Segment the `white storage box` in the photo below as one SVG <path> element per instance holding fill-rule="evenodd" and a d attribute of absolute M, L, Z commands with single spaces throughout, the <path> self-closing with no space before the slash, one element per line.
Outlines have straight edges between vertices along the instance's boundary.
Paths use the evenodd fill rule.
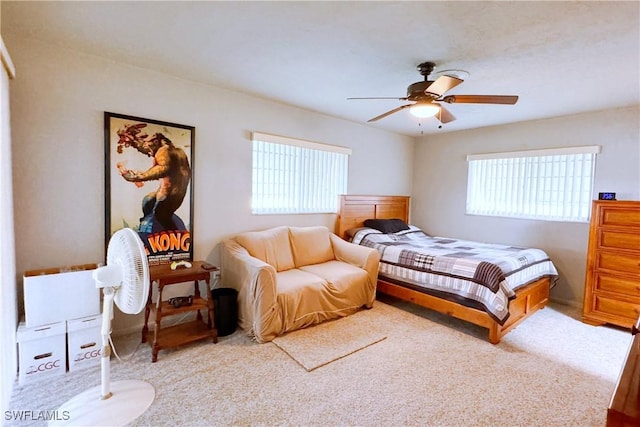
<path fill-rule="evenodd" d="M 19 383 L 24 384 L 47 378 L 64 374 L 66 371 L 66 351 L 65 338 L 66 327 L 65 322 L 61 322 L 32 328 L 27 328 L 24 322 L 20 322 L 17 331 L 17 338 L 19 354 Z"/>
<path fill-rule="evenodd" d="M 101 333 L 102 315 L 95 315 L 89 317 L 67 321 L 67 332 L 68 366 L 70 372 L 100 364 L 102 342 Z"/>
<path fill-rule="evenodd" d="M 97 264 L 86 264 L 71 267 L 29 271 L 25 272 L 23 281 L 24 293 L 25 317 L 26 328 L 66 321 L 72 319 L 76 319 L 94 315 L 100 312 L 100 289 L 96 287 L 95 282 L 92 277 L 92 272 L 97 268 Z"/>

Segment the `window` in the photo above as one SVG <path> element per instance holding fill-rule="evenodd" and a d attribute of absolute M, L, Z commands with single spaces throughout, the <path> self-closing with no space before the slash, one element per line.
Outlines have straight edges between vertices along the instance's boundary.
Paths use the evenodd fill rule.
<path fill-rule="evenodd" d="M 472 155 L 467 156 L 468 168 L 467 201 L 466 210 L 467 214 L 498 216 L 559 221 L 585 222 L 589 220 L 592 196 L 596 154 L 600 152 L 600 146 L 585 146 L 555 149 Z"/>
<path fill-rule="evenodd" d="M 338 195 L 347 193 L 348 157 L 351 153 L 351 149 L 261 133 L 253 133 L 252 210 L 253 214 L 318 213 L 335 213 L 338 209 Z"/>

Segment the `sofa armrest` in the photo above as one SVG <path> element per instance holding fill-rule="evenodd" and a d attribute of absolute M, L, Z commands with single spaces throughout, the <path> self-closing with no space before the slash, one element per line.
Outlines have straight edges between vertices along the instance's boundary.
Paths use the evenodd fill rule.
<path fill-rule="evenodd" d="M 330 238 L 336 259 L 359 267 L 367 271 L 369 278 L 370 285 L 375 290 L 377 284 L 377 280 L 380 256 L 377 250 L 345 241 L 333 233 L 330 233 Z"/>
<path fill-rule="evenodd" d="M 233 288 L 238 291 L 238 314 L 240 327 L 259 342 L 271 341 L 282 330 L 282 320 L 281 313 L 278 307 L 276 293 L 277 289 L 276 272 L 272 266 L 250 255 L 246 249 L 232 239 L 222 241 L 221 281 L 223 286 Z"/>

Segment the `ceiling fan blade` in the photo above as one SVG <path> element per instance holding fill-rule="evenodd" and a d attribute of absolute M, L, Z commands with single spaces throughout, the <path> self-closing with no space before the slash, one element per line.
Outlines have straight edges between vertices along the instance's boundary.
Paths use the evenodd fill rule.
<path fill-rule="evenodd" d="M 412 106 L 414 104 L 408 104 L 401 106 L 382 114 L 371 119 L 366 122 L 373 122 L 379 120 L 392 114 L 402 110 L 405 108 Z"/>
<path fill-rule="evenodd" d="M 380 99 L 388 99 L 399 100 L 403 101 L 408 99 L 405 97 L 350 97 L 345 99 L 350 100 L 361 100 Z"/>
<path fill-rule="evenodd" d="M 442 96 L 446 92 L 457 86 L 463 82 L 463 80 L 452 76 L 442 75 L 435 80 L 425 91 L 426 94 L 430 94 L 437 95 L 438 97 Z"/>
<path fill-rule="evenodd" d="M 449 95 L 440 100 L 441 101 L 449 103 L 468 103 L 491 104 L 500 104 L 511 105 L 515 104 L 518 100 L 518 96 L 496 95 Z"/>
<path fill-rule="evenodd" d="M 440 105 L 440 110 L 438 114 L 436 116 L 440 122 L 444 124 L 456 120 L 455 116 L 448 111 L 444 106 Z"/>

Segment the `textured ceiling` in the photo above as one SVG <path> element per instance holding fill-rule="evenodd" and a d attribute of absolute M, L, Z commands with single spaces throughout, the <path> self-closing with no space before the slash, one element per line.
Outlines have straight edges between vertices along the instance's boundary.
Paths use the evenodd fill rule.
<path fill-rule="evenodd" d="M 500 94 L 521 96 L 516 106 L 455 104 L 446 106 L 458 119 L 440 128 L 434 118 L 419 122 L 405 110 L 369 125 L 408 135 L 416 135 L 473 128 L 640 104 L 640 2 L 310 2 L 22 2 L 4 0 L 2 4 L 2 33 L 35 39 L 192 80 L 236 90 L 360 123 L 407 102 L 395 100 L 345 100 L 349 97 L 381 96 L 404 97 L 409 84 L 422 80 L 415 65 L 428 60 L 437 63 L 436 72 L 448 69 L 461 69 L 470 73 L 467 79 L 447 94 Z"/>

